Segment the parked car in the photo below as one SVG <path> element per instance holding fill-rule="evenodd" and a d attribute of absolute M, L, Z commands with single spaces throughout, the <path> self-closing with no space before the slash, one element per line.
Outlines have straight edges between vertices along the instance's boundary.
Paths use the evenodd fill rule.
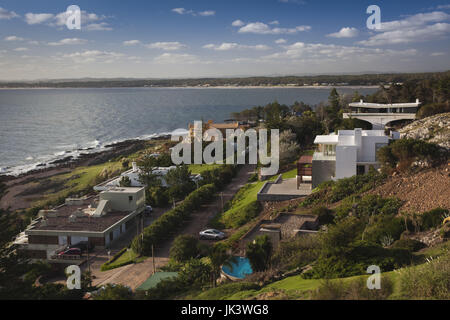
<path fill-rule="evenodd" d="M 77 248 L 69 248 L 64 250 L 59 253 L 58 254 L 59 257 L 71 255 L 81 255 L 82 253 L 81 249 Z"/>
<path fill-rule="evenodd" d="M 88 243 L 88 241 L 82 241 L 78 243 L 73 245 L 69 246 L 69 248 L 77 248 L 81 250 L 81 252 L 87 252 L 89 249 L 89 252 L 92 252 L 95 247 L 95 245 L 91 243 Z"/>
<path fill-rule="evenodd" d="M 208 230 L 204 230 L 199 233 L 200 239 L 205 239 L 220 240 L 224 239 L 226 237 L 225 233 L 215 229 L 206 229 Z"/>
<path fill-rule="evenodd" d="M 153 212 L 153 208 L 149 205 L 146 205 L 145 208 L 145 213 L 149 214 L 149 213 Z"/>

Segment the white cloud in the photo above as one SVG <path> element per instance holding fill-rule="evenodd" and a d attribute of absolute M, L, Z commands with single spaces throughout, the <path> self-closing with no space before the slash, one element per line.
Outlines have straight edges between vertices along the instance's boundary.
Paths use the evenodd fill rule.
<path fill-rule="evenodd" d="M 271 25 L 279 25 L 279 21 L 278 20 L 275 20 L 268 23 Z"/>
<path fill-rule="evenodd" d="M 197 56 L 189 54 L 164 53 L 154 58 L 154 61 L 158 63 L 171 64 L 191 64 L 200 62 L 200 61 Z"/>
<path fill-rule="evenodd" d="M 284 44 L 288 41 L 285 39 L 281 38 L 274 41 L 276 42 L 274 43 L 279 44 Z"/>
<path fill-rule="evenodd" d="M 444 52 L 434 52 L 429 55 L 433 56 L 444 56 L 447 54 Z"/>
<path fill-rule="evenodd" d="M 14 36 L 8 36 L 3 39 L 6 41 L 22 41 L 25 39 L 20 37 Z"/>
<path fill-rule="evenodd" d="M 450 33 L 450 23 L 436 23 L 436 24 L 415 28 L 395 30 L 396 31 L 389 31 L 378 34 L 371 37 L 367 40 L 361 41 L 358 43 L 368 46 L 377 46 L 389 44 L 402 44 L 429 40 L 435 38 L 447 35 Z"/>
<path fill-rule="evenodd" d="M 123 44 L 123 45 L 127 46 L 131 46 L 141 44 L 141 41 L 137 40 L 126 40 L 128 41 L 124 41 Z"/>
<path fill-rule="evenodd" d="M 45 24 L 49 26 L 58 27 L 62 27 L 66 25 L 67 17 L 67 12 L 62 12 L 55 15 L 50 13 L 27 13 L 25 16 L 25 20 L 28 24 L 32 25 L 37 24 Z M 81 27 L 83 30 L 94 31 L 107 31 L 112 30 L 108 23 L 104 21 L 108 17 L 104 15 L 99 15 L 95 13 L 90 13 L 85 11 L 81 11 Z"/>
<path fill-rule="evenodd" d="M 62 58 L 68 58 L 78 63 L 98 62 L 109 63 L 113 62 L 122 57 L 124 57 L 124 54 L 120 53 L 104 51 L 96 50 L 85 50 L 87 51 L 77 52 L 62 55 Z"/>
<path fill-rule="evenodd" d="M 104 22 L 99 22 L 101 23 L 94 23 L 90 24 L 83 28 L 83 27 L 81 28 L 89 31 L 109 31 L 113 30 L 112 27 L 110 27 L 108 23 Z"/>
<path fill-rule="evenodd" d="M 441 9 L 439 10 L 443 9 L 445 10 L 446 9 L 450 9 L 450 4 L 446 5 L 441 5 L 437 6 L 437 9 Z"/>
<path fill-rule="evenodd" d="M 25 15 L 25 19 L 26 23 L 30 25 L 39 24 L 46 22 L 47 22 L 55 17 L 53 14 L 49 13 L 26 13 Z"/>
<path fill-rule="evenodd" d="M 179 42 L 154 42 L 156 43 L 151 43 L 146 45 L 147 48 L 154 49 L 160 49 L 168 51 L 172 51 L 181 49 L 186 47 L 187 46 Z"/>
<path fill-rule="evenodd" d="M 244 22 L 238 19 L 239 20 L 236 20 L 232 22 L 232 26 L 239 27 L 244 26 L 245 24 Z"/>
<path fill-rule="evenodd" d="M 309 60 L 313 59 L 317 61 L 324 60 L 346 61 L 359 60 L 384 59 L 388 57 L 399 56 L 413 56 L 417 54 L 417 49 L 395 50 L 375 48 L 371 48 L 352 46 L 342 46 L 330 44 L 312 43 L 297 42 L 291 45 L 283 46 L 284 51 L 261 57 L 264 59 L 285 61 L 288 60 Z"/>
<path fill-rule="evenodd" d="M 356 28 L 350 27 L 343 27 L 339 32 L 328 34 L 329 37 L 340 38 L 350 38 L 358 36 L 359 32 Z"/>
<path fill-rule="evenodd" d="M 28 51 L 29 49 L 25 47 L 17 47 L 19 48 L 15 48 L 14 51 L 21 52 Z"/>
<path fill-rule="evenodd" d="M 297 26 L 293 28 L 272 28 L 268 25 L 264 23 L 260 22 L 251 22 L 253 23 L 249 23 L 246 25 L 241 27 L 238 31 L 239 33 L 243 33 L 266 34 L 293 34 L 304 31 L 310 30 L 312 28 L 309 26 Z"/>
<path fill-rule="evenodd" d="M 214 16 L 216 12 L 212 10 L 207 10 L 205 11 L 204 11 L 197 13 L 201 16 Z"/>
<path fill-rule="evenodd" d="M 9 20 L 13 18 L 20 17 L 13 11 L 9 11 L 1 7 L 0 8 L 0 20 L 4 19 L 5 20 Z"/>
<path fill-rule="evenodd" d="M 214 16 L 216 12 L 212 10 L 208 10 L 196 12 L 192 10 L 188 10 L 184 8 L 173 8 L 171 11 L 181 15 L 185 15 L 188 14 L 194 16 L 198 16 L 196 15 L 203 16 Z"/>
<path fill-rule="evenodd" d="M 217 51 L 227 51 L 235 49 L 246 49 L 263 50 L 267 50 L 271 48 L 269 46 L 260 44 L 261 45 L 244 45 L 236 43 L 223 43 L 219 45 L 210 44 L 204 45 L 203 48 L 216 50 Z"/>
<path fill-rule="evenodd" d="M 53 46 L 72 45 L 84 44 L 87 43 L 87 40 L 78 38 L 64 38 L 66 39 L 62 39 L 56 42 L 49 42 L 48 45 Z"/>

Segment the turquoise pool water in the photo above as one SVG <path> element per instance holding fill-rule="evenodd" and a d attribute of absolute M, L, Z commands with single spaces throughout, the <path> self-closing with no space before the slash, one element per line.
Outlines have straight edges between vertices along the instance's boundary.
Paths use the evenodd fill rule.
<path fill-rule="evenodd" d="M 230 267 L 228 266 L 222 266 L 222 271 L 226 274 L 240 279 L 244 279 L 246 275 L 248 275 L 253 273 L 250 263 L 248 259 L 243 257 L 234 257 L 234 260 Z"/>

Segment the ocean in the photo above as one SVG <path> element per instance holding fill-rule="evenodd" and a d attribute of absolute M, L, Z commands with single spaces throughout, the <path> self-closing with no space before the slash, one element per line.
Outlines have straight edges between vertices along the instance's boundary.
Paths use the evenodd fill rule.
<path fill-rule="evenodd" d="M 81 153 L 100 151 L 110 144 L 130 139 L 149 139 L 158 135 L 167 134 L 176 129 L 187 129 L 188 123 L 197 120 L 220 122 L 231 117 L 231 113 L 255 106 L 277 101 L 282 104 L 292 105 L 296 100 L 311 104 L 317 104 L 328 99 L 330 88 L 148 88 L 84 88 L 82 89 L 10 89 L 0 90 L 0 174 L 19 174 L 41 167 L 48 166 L 49 162 L 70 156 L 76 157 Z M 369 94 L 375 92 L 376 88 L 357 88 L 359 94 Z M 338 88 L 339 94 L 351 94 L 357 89 L 349 88 Z"/>

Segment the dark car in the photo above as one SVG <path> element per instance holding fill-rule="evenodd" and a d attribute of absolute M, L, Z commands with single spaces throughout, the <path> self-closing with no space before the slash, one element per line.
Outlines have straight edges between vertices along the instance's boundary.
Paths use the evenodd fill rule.
<path fill-rule="evenodd" d="M 82 252 L 81 253 L 81 249 L 77 248 L 69 248 L 64 250 L 59 253 L 58 252 L 58 256 L 63 257 L 61 256 L 65 256 L 74 255 L 81 256 Z"/>
<path fill-rule="evenodd" d="M 88 241 L 82 241 L 78 243 L 73 245 L 69 246 L 69 250 L 71 248 L 76 249 L 80 249 L 82 253 L 83 252 L 88 252 L 86 251 L 92 252 L 95 246 L 91 243 L 88 243 Z"/>

